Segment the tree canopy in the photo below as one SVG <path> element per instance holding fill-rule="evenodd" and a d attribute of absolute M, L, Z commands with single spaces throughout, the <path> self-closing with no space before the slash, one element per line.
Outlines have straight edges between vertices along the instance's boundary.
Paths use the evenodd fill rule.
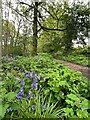
<path fill-rule="evenodd" d="M 53 45 L 53 47 L 51 51 L 55 51 L 55 49 L 57 50 L 62 47 L 67 50 L 71 49 L 73 45 L 73 40 L 77 40 L 78 43 L 86 45 L 84 44 L 86 44 L 85 40 L 87 36 L 88 38 L 88 33 L 90 29 L 90 22 L 89 18 L 90 10 L 88 6 L 88 3 L 86 4 L 79 2 L 75 2 L 70 5 L 69 3 L 64 1 L 62 2 L 49 2 L 51 3 L 45 2 L 27 2 L 23 1 L 15 0 L 16 4 L 14 7 L 12 1 L 6 1 L 7 9 L 5 13 L 4 13 L 6 21 L 8 21 L 5 23 L 4 21 L 4 26 L 8 26 L 7 27 L 3 27 L 4 34 L 3 32 L 4 39 L 7 34 L 15 44 L 20 42 L 21 40 L 23 44 L 23 49 L 24 49 L 28 48 L 26 47 L 29 40 L 27 39 L 28 37 L 31 39 L 32 39 L 30 43 L 33 47 L 32 46 L 32 51 L 33 55 L 37 54 L 37 47 L 39 42 L 37 42 L 43 38 L 42 35 L 43 35 L 45 40 L 44 43 L 48 38 L 48 42 L 45 44 L 49 43 L 48 45 L 49 47 Z M 12 11 L 14 18 L 14 23 L 13 26 L 9 20 L 10 10 Z M 5 33 L 5 29 L 7 30 L 6 34 Z M 9 42 L 5 42 L 8 44 L 9 44 Z M 21 36 L 22 36 L 23 34 L 23 37 L 18 37 Z M 24 54 L 26 50 L 24 50 Z M 43 43 L 42 47 L 44 45 Z M 16 20 L 16 24 L 15 22 Z M 8 28 L 9 26 L 9 30 Z"/>

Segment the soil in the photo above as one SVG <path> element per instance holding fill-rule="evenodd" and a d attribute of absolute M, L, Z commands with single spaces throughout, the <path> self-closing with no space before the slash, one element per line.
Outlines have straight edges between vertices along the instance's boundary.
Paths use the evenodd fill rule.
<path fill-rule="evenodd" d="M 90 67 L 86 67 L 79 65 L 69 62 L 62 60 L 54 59 L 54 60 L 63 64 L 66 66 L 69 66 L 67 67 L 76 71 L 80 71 L 82 74 L 82 75 L 86 77 L 90 80 Z"/>

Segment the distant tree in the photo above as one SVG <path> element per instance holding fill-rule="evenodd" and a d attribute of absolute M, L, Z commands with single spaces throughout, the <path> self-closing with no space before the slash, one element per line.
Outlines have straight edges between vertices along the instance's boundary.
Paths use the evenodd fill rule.
<path fill-rule="evenodd" d="M 15 26 L 10 22 L 7 20 L 3 20 L 2 23 L 2 39 L 3 47 L 2 45 L 3 49 L 4 55 L 7 55 L 11 53 L 12 54 L 13 47 L 14 43 L 14 40 L 16 32 Z"/>

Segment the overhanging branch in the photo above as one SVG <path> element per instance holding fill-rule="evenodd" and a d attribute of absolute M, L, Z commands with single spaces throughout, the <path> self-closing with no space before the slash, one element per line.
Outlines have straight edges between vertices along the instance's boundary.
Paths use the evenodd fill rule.
<path fill-rule="evenodd" d="M 20 4 L 23 4 L 29 6 L 30 8 L 34 8 L 34 6 L 32 6 L 24 2 L 20 2 Z"/>
<path fill-rule="evenodd" d="M 39 26 L 40 24 L 41 29 L 46 30 L 59 31 L 64 31 L 68 29 L 66 28 L 62 29 L 54 28 L 49 28 L 42 26 L 40 22 L 38 21 Z"/>

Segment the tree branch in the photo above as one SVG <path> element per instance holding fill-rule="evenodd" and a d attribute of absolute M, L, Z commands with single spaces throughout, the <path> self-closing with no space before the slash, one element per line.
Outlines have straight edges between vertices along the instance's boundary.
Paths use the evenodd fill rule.
<path fill-rule="evenodd" d="M 25 17 L 27 21 L 28 19 L 29 22 L 33 22 L 34 21 L 30 21 L 27 17 L 20 13 L 18 13 L 20 12 L 15 9 L 12 9 L 19 14 L 21 16 Z"/>
<path fill-rule="evenodd" d="M 34 8 L 34 6 L 32 6 L 24 2 L 20 2 L 20 4 L 23 4 L 29 6 L 30 8 Z"/>
<path fill-rule="evenodd" d="M 38 21 L 39 26 L 40 24 L 41 29 L 46 30 L 59 31 L 64 31 L 68 29 L 66 28 L 62 29 L 54 28 L 49 28 L 42 26 L 40 22 Z"/>
<path fill-rule="evenodd" d="M 49 11 L 45 8 L 42 6 L 43 9 L 51 15 L 53 19 L 57 19 L 49 12 L 51 11 Z"/>

